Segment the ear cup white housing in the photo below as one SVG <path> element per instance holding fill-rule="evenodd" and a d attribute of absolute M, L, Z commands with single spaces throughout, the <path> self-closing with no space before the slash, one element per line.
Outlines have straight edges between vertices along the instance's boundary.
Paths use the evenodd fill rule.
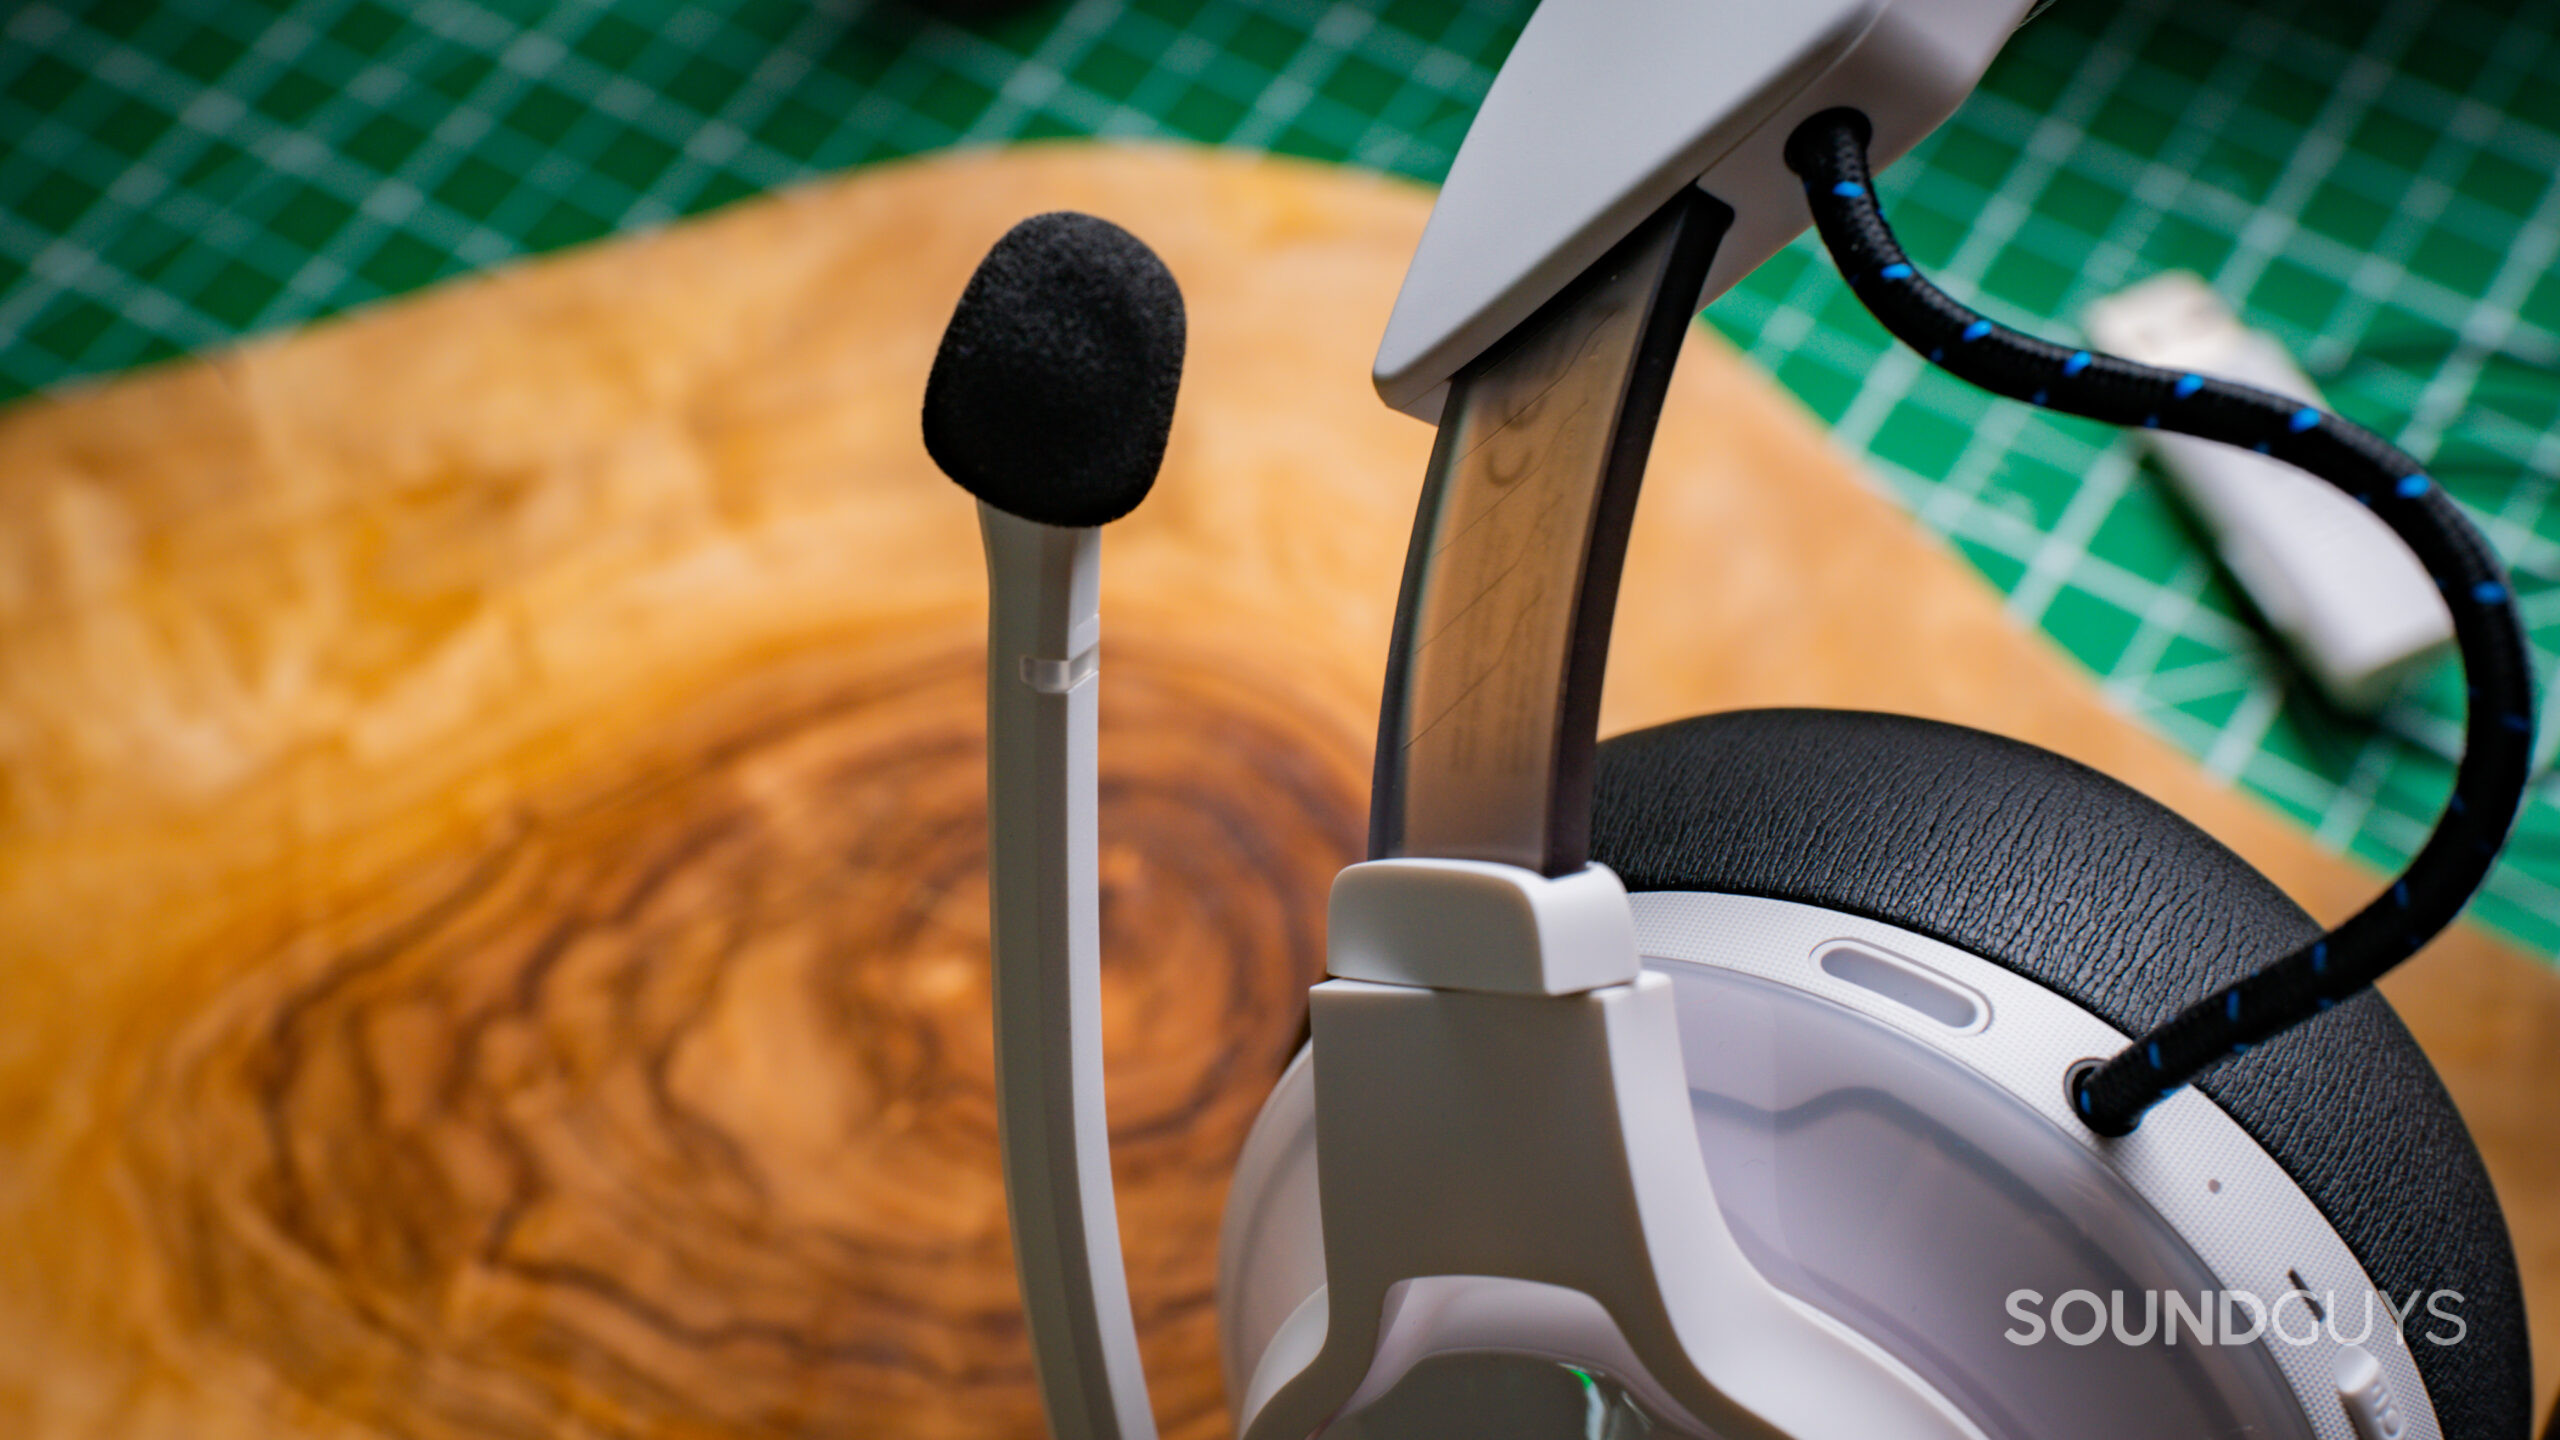
<path fill-rule="evenodd" d="M 2280 1353 L 2260 1344 L 2222 1345 L 2221 1291 L 2242 1290 L 2261 1307 L 2302 1271 L 2318 1306 L 2346 1314 L 2342 1336 L 2386 1357 L 2404 1392 L 2417 1386 L 2416 1370 L 2347 1250 L 2275 1165 L 2209 1104 L 2190 1099 L 2146 1122 L 2143 1142 L 2117 1164 L 2075 1136 L 2050 1073 L 2117 1038 L 2106 1026 L 2035 985 L 1901 928 L 1791 902 L 1689 892 L 1648 892 L 1634 898 L 1648 966 L 1674 981 L 1693 1120 L 1724 1219 L 1756 1266 L 1784 1291 L 1849 1323 L 1940 1388 L 1992 1436 L 2311 1435 L 2302 1395 L 2329 1401 L 2336 1348 L 2304 1313 L 2280 1317 L 2318 1351 L 2298 1356 L 2299 1392 Z M 1249 1141 L 1231 1200 L 1222 1305 L 1232 1387 L 1241 1390 L 1280 1321 L 1325 1280 L 1314 1164 L 1311 1057 L 1300 1057 Z M 1434 1355 L 1500 1353 L 1570 1362 L 1617 1382 L 1651 1419 L 1666 1419 L 1660 1394 L 1594 1306 L 1528 1287 L 1468 1278 L 1407 1299 L 1379 1354 L 1382 1369 Z M 2169 1295 L 2203 1315 L 2207 1335 L 2166 1344 L 2158 1317 Z M 2288 1234 L 2283 1264 L 2242 1279 L 2231 1273 L 2270 1231 Z M 2105 1333 L 2119 1309 L 2136 1344 Z M 2021 1346 L 2022 1313 L 2043 1333 Z M 1887 982 L 1847 961 L 1867 962 L 1904 983 Z M 2073 1291 L 2097 1297 L 2052 1308 Z"/>
<path fill-rule="evenodd" d="M 1595 852 L 1635 890 L 1708 890 L 1792 899 L 1902 925 L 2034 981 L 2128 1034 L 2142 1032 L 2265 960 L 2319 934 L 2319 925 L 2229 850 L 2147 797 L 2073 762 L 2021 743 L 1938 722 L 1849 711 L 1779 710 L 1708 716 L 1619 737 L 1602 746 L 1595 800 Z M 2460 1344 L 2415 1347 L 2428 1397 L 2448 1437 L 2524 1437 L 2531 1427 L 2530 1363 L 2520 1282 L 2504 1218 L 2466 1127 L 2424 1055 L 2380 994 L 2369 991 L 2200 1075 L 2195 1088 L 2244 1129 L 2316 1206 L 2379 1287 L 2397 1296 L 2459 1292 L 2468 1332 Z"/>
<path fill-rule="evenodd" d="M 2157 1009 L 2202 991 L 2309 920 L 2228 852 L 2141 797 L 2068 762 L 1990 736 L 1892 717 L 1795 712 L 1715 717 L 1615 741 L 1601 753 L 1598 853 L 1633 889 L 1641 950 L 1678 985 L 1693 1113 L 1724 1218 L 1771 1282 L 1854 1327 L 1941 1387 L 1988 1433 L 2003 1436 L 2246 1433 L 2357 1437 L 2337 1380 L 2370 1356 L 2412 1436 L 2521 1436 L 2526 1428 L 2521 1316 L 2502 1221 L 2441 1088 L 2378 997 L 2356 1001 L 2296 1035 L 2342 1049 L 2286 1059 L 2265 1100 L 2218 1072 L 2121 1141 L 2098 1141 L 2068 1119 L 2059 1076 L 2078 1056 L 2106 1053 Z M 1304 1056 L 1248 1141 L 1230 1203 L 1218 1294 L 1231 1394 L 1238 1393 L 1277 1324 L 1324 1280 Z M 1476 1284 L 1411 1303 L 1381 1351 L 1499 1353 L 1574 1363 L 1608 1377 L 1645 1411 L 1646 1378 L 1613 1366 L 1606 1323 L 1551 1297 Z M 2234 1345 L 2162 1342 L 2168 1295 L 2190 1307 L 2264 1304 L 2307 1290 L 2276 1317 L 2288 1334 Z M 2426 1309 L 2394 1322 L 2412 1290 L 2459 1292 L 2460 1339 Z M 2369 1154 L 2377 1145 L 2424 1166 L 2394 1176 Z"/>

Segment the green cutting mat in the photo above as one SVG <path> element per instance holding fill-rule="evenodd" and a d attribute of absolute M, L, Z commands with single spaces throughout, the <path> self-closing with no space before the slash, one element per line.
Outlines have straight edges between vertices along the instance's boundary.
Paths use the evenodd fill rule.
<path fill-rule="evenodd" d="M 109 0 L 23 6 L 0 23 L 0 398 L 293 324 L 514 257 L 660 223 L 783 183 L 936 146 L 1071 134 L 1167 136 L 1296 153 L 1438 179 L 1529 6 L 1516 0 L 1078 0 L 972 26 L 942 24 L 890 3 L 447 0 Z M 2560 0 L 2275 0 L 2251 6 L 2064 0 L 2015 37 L 1978 96 L 1882 188 L 1914 256 L 2004 321 L 2050 332 L 2089 300 L 2160 268 L 2194 268 L 2304 357 L 2338 408 L 2396 437 L 2470 507 L 2514 566 L 2545 676 L 2560 648 L 2560 185 Z M 2448 786 L 2460 697 L 2452 676 L 2369 726 L 2325 712 L 2273 651 L 2123 436 L 1972 393 L 1890 346 L 1809 243 L 1799 241 L 1709 316 L 1862 450 L 1904 499 L 2099 677 L 2119 704 L 2346 850 L 2393 865 L 2419 840 Z M 2543 785 L 2476 913 L 2544 953 L 2560 952 L 2560 797 Z"/>

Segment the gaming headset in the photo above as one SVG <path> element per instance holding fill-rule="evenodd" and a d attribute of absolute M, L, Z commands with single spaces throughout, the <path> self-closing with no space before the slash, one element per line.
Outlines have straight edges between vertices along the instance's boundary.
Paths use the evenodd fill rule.
<path fill-rule="evenodd" d="M 2026 8 L 2013 0 L 1545 0 L 1495 81 L 1438 198 L 1377 359 L 1380 395 L 1438 427 L 1396 618 L 1376 751 L 1370 856 L 1335 881 L 1310 1033 L 1245 1143 L 1228 1203 L 1218 1280 L 1222 1356 L 1238 1434 L 1251 1440 L 1327 1437 L 2319 1437 L 2324 1440 L 2517 1440 L 2532 1422 L 2517 1265 L 2486 1173 L 2441 1083 L 2371 981 L 2451 921 L 2494 859 L 2522 794 L 2532 683 L 2504 572 L 2418 463 L 2342 418 L 2258 390 L 2026 338 L 1972 313 L 1917 274 L 1880 216 L 1868 175 L 1949 115 Z M 2404 539 L 2444 591 L 2470 688 L 2465 750 L 2445 814 L 2409 869 L 2364 911 L 2327 932 L 2231 852 L 2162 807 L 2085 767 L 1998 736 L 1887 714 L 1771 710 L 1704 717 L 1594 743 L 1618 572 L 1656 416 L 1691 317 L 1811 221 L 1870 310 L 1931 362 L 2017 401 L 2259 449 L 2345 488 Z M 1137 505 L 1160 464 L 1183 353 L 1181 297 L 1151 251 L 1100 219 L 1049 214 L 1004 237 L 962 295 L 926 390 L 927 448 L 978 500 L 989 562 L 991 851 L 1001 1140 L 1020 1271 L 1050 1425 L 1060 1437 L 1152 1437 L 1114 1225 L 1100 1070 L 1094 768 L 1099 527 Z"/>

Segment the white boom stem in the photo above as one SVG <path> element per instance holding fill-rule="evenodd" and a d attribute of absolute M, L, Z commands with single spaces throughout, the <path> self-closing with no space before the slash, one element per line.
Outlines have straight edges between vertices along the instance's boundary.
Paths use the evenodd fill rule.
<path fill-rule="evenodd" d="M 1026 1311 L 1050 1427 L 1057 1440 L 1154 1440 L 1155 1430 L 1134 1335 L 1111 1181 L 1101 1051 L 1096 796 L 1099 529 L 1044 526 L 980 504 L 990 579 L 988 699 L 990 866 L 999 1131 L 1009 1211 Z"/>

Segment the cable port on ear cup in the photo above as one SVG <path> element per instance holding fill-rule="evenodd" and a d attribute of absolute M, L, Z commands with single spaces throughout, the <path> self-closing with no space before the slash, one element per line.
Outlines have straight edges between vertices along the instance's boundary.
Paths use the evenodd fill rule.
<path fill-rule="evenodd" d="M 2095 1133 L 2108 1138 L 2115 1138 L 2131 1133 L 2133 1125 L 2125 1124 L 2118 1128 L 2100 1128 L 2088 1086 L 2105 1062 L 2093 1056 L 2075 1063 L 2065 1073 L 2063 1086 L 2066 1103 L 2074 1114 Z"/>

